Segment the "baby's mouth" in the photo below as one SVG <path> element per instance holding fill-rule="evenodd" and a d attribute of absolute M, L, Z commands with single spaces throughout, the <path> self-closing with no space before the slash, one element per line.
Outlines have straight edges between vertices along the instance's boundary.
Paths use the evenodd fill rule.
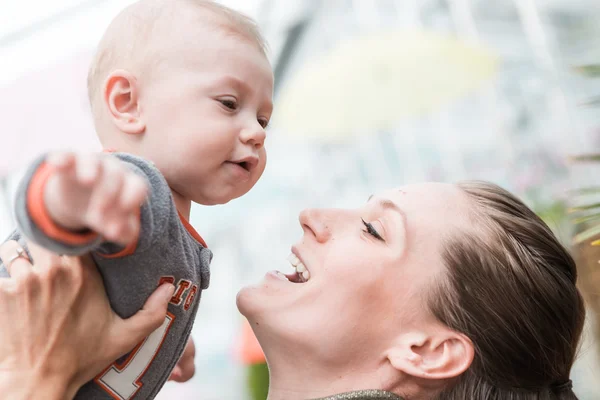
<path fill-rule="evenodd" d="M 251 167 L 249 163 L 247 161 L 243 161 L 238 163 L 237 163 L 240 167 L 244 168 L 246 171 L 250 171 Z"/>
<path fill-rule="evenodd" d="M 235 165 L 243 169 L 247 172 L 250 172 L 251 168 L 252 168 L 250 164 L 248 162 L 244 161 L 240 162 L 229 161 L 225 162 L 229 164 Z"/>
<path fill-rule="evenodd" d="M 227 162 L 234 164 L 235 164 L 244 169 L 245 171 L 250 172 L 258 165 L 259 161 L 258 157 L 254 156 L 250 156 L 243 158 L 230 161 Z"/>

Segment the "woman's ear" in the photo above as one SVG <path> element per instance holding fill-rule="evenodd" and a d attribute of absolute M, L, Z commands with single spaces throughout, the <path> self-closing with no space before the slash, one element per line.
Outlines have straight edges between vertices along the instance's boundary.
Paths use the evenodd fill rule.
<path fill-rule="evenodd" d="M 448 329 L 441 329 L 431 334 L 419 333 L 413 333 L 403 336 L 395 346 L 388 351 L 388 359 L 393 367 L 406 374 L 420 379 L 450 379 L 459 376 L 469 368 L 473 360 L 474 354 L 474 347 L 470 339 L 464 335 Z"/>
<path fill-rule="evenodd" d="M 144 133 L 146 126 L 140 111 L 137 83 L 135 76 L 129 72 L 124 70 L 114 70 L 108 77 L 105 82 L 103 93 L 103 100 L 109 112 L 109 115 L 112 121 L 118 128 L 121 131 L 128 134 L 139 134 Z"/>

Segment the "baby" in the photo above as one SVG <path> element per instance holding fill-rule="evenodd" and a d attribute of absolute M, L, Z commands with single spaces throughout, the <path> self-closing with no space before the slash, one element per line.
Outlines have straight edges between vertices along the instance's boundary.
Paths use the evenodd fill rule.
<path fill-rule="evenodd" d="M 32 165 L 18 190 L 16 212 L 19 228 L 9 239 L 20 239 L 22 235 L 58 253 L 67 254 L 91 253 L 104 279 L 107 292 L 114 310 L 124 318 L 134 314 L 158 285 L 168 281 L 176 287 L 163 325 L 128 354 L 116 361 L 78 392 L 75 399 L 153 399 L 167 379 L 184 351 L 193 324 L 201 293 L 209 285 L 209 266 L 212 255 L 203 239 L 188 222 L 192 201 L 204 205 L 224 204 L 247 193 L 262 175 L 266 164 L 265 133 L 272 111 L 273 72 L 265 53 L 265 43 L 253 22 L 243 15 L 208 0 L 141 0 L 124 10 L 110 25 L 101 42 L 89 73 L 88 86 L 96 131 L 105 152 L 101 154 L 54 153 L 42 157 Z M 2 264 L 0 274 L 7 272 Z"/>

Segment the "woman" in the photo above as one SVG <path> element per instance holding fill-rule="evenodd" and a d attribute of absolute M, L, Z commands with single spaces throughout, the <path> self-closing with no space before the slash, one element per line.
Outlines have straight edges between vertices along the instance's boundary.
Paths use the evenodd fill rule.
<path fill-rule="evenodd" d="M 441 184 L 414 185 L 381 193 L 356 210 L 306 210 L 299 217 L 305 236 L 292 250 L 296 274 L 269 273 L 261 283 L 242 289 L 237 298 L 238 309 L 247 317 L 265 353 L 271 373 L 269 399 L 458 399 L 512 400 L 575 399 L 569 377 L 584 322 L 584 306 L 576 285 L 575 263 L 544 223 L 517 199 L 496 186 L 485 183 L 466 183 L 457 185 Z"/>
<path fill-rule="evenodd" d="M 327 397 L 339 393 L 371 389 L 378 389 L 410 399 L 512 399 L 575 399 L 569 378 L 584 322 L 584 305 L 575 284 L 576 268 L 572 258 L 542 221 L 516 198 L 495 185 L 474 182 L 459 184 L 422 184 L 389 191 L 372 198 L 362 207 L 355 210 L 306 210 L 299 217 L 305 236 L 292 249 L 291 259 L 299 271 L 308 270 L 309 281 L 303 283 L 295 276 L 272 272 L 258 285 L 242 289 L 238 295 L 238 308 L 249 320 L 265 354 L 271 374 L 269 399 L 302 399 Z M 372 393 L 370 398 L 394 398 Z"/>

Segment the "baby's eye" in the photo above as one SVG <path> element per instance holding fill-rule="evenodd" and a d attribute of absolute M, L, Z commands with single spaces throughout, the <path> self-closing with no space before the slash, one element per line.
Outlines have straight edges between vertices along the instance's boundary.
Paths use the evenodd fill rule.
<path fill-rule="evenodd" d="M 269 123 L 268 119 L 261 118 L 257 119 L 257 120 L 263 129 L 266 129 Z"/>
<path fill-rule="evenodd" d="M 236 101 L 231 99 L 223 99 L 218 101 L 227 108 L 233 111 L 235 111 L 236 110 L 238 106 Z"/>

